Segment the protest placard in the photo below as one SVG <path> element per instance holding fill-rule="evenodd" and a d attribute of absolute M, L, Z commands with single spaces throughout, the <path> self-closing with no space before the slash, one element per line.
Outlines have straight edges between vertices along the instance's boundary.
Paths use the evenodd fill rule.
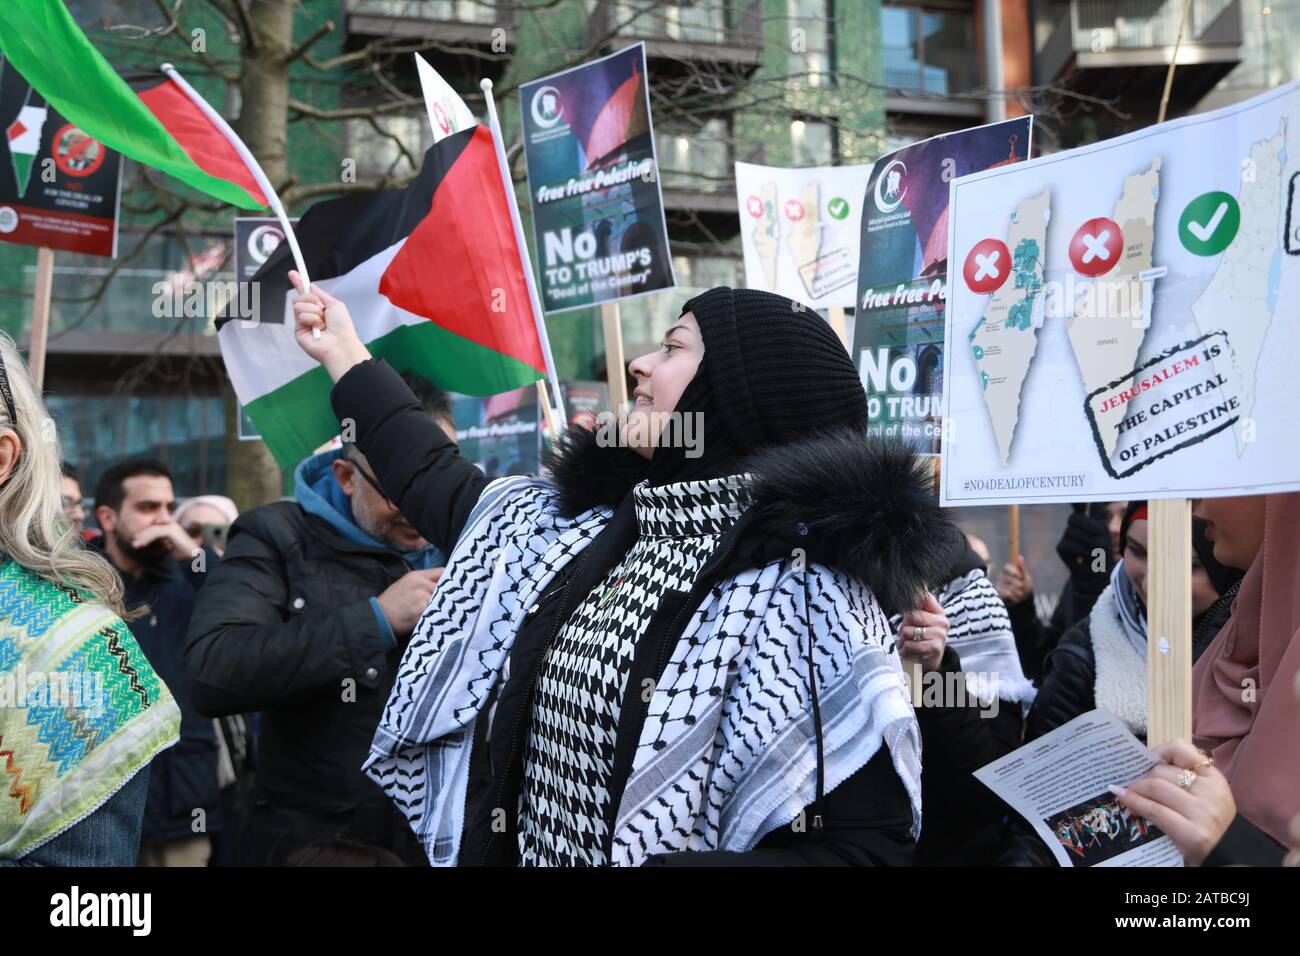
<path fill-rule="evenodd" d="M 1114 500 L 1252 494 L 1300 488 L 1300 470 L 1292 437 L 1300 426 L 1300 394 L 1293 366 L 1294 343 L 1300 339 L 1300 240 L 1294 187 L 1300 150 L 1300 87 L 1294 84 L 1228 108 L 1149 128 L 1094 145 L 960 178 L 951 183 L 949 260 L 953 265 L 945 346 L 942 502 L 946 505 Z"/>
<path fill-rule="evenodd" d="M 539 283 L 543 307 L 547 313 L 588 306 L 672 287 L 675 283 L 664 216 L 647 87 L 644 44 L 637 44 L 603 58 L 520 86 L 525 159 L 532 205 Z"/>

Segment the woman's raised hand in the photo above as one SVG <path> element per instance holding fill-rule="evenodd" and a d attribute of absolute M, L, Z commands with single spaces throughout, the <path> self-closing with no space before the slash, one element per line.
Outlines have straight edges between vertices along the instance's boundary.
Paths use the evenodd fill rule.
<path fill-rule="evenodd" d="M 346 305 L 314 284 L 307 293 L 298 293 L 294 301 L 295 339 L 304 352 L 323 365 L 335 383 L 353 366 L 372 357 L 359 338 Z M 301 277 L 297 271 L 291 270 L 288 277 L 295 288 L 301 288 Z M 320 337 L 313 336 L 313 329 L 320 329 Z"/>
<path fill-rule="evenodd" d="M 923 671 L 938 671 L 942 660 L 950 626 L 949 620 L 934 595 L 927 592 L 923 597 L 919 607 L 905 613 L 898 635 L 898 650 L 903 661 L 920 660 Z"/>

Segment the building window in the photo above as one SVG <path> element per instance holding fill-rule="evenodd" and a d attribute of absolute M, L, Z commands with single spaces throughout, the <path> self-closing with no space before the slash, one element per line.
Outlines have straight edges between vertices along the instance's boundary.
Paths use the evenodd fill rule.
<path fill-rule="evenodd" d="M 58 432 L 63 458 L 78 469 L 83 492 L 90 496 L 101 474 L 112 464 L 129 458 L 148 457 L 162 460 L 172 472 L 177 500 L 199 494 L 226 492 L 225 425 L 224 400 L 218 395 L 179 395 L 91 394 L 60 392 L 45 395 L 45 401 Z"/>
<path fill-rule="evenodd" d="M 969 11 L 935 10 L 917 6 L 890 5 L 881 9 L 881 37 L 886 86 L 891 90 L 934 95 L 952 95 L 964 92 L 978 85 L 979 79 L 975 49 L 973 16 Z"/>
<path fill-rule="evenodd" d="M 358 178 L 376 178 L 386 175 L 408 174 L 419 168 L 426 150 L 432 143 L 432 132 L 427 114 L 422 111 L 417 114 L 404 114 L 346 120 L 350 156 L 356 160 Z"/>
<path fill-rule="evenodd" d="M 655 128 L 656 150 L 663 187 L 703 192 L 726 192 L 734 189 L 733 171 L 729 158 L 729 128 L 725 118 L 711 118 L 700 124 L 696 122 L 662 122 Z"/>
<path fill-rule="evenodd" d="M 834 16 L 832 0 L 786 0 L 791 36 L 791 51 L 788 64 L 788 72 L 793 83 L 809 87 L 820 88 L 834 85 L 832 55 Z"/>
<path fill-rule="evenodd" d="M 899 132 L 886 132 L 884 139 L 884 154 L 889 154 L 919 141 L 921 137 Z"/>
<path fill-rule="evenodd" d="M 499 12 L 496 8 L 495 0 L 348 0 L 347 8 L 350 13 L 447 22 L 495 24 L 499 19 Z"/>
<path fill-rule="evenodd" d="M 645 295 L 620 301 L 620 319 L 624 339 L 625 359 L 629 361 L 658 347 L 662 336 L 678 317 L 683 303 L 696 294 L 718 286 L 743 287 L 743 262 L 737 257 L 714 255 L 676 255 L 673 259 L 677 285 L 670 294 Z"/>
<path fill-rule="evenodd" d="M 792 166 L 826 166 L 835 164 L 835 132 L 831 123 L 804 119 L 794 119 L 790 125 Z"/>
<path fill-rule="evenodd" d="M 1300 79 L 1300 45 L 1294 41 L 1300 33 L 1300 0 L 1267 0 L 1267 2 L 1241 4 L 1242 38 L 1242 61 L 1220 84 L 1220 89 L 1265 90 Z"/>
<path fill-rule="evenodd" d="M 124 229 L 119 236 L 119 261 L 73 253 L 59 253 L 55 265 L 55 290 L 50 323 L 51 344 L 70 332 L 129 334 L 152 333 L 209 334 L 213 317 L 221 311 L 234 289 L 231 261 L 232 241 L 229 235 L 186 234 L 184 244 L 175 232 L 145 238 Z M 24 268 L 24 288 L 34 287 L 35 271 L 33 266 Z"/>
<path fill-rule="evenodd" d="M 668 39 L 686 42 L 721 43 L 726 39 L 726 5 L 724 0 L 694 0 L 690 2 L 664 3 L 653 0 L 618 0 L 612 14 L 619 35 L 656 39 Z"/>

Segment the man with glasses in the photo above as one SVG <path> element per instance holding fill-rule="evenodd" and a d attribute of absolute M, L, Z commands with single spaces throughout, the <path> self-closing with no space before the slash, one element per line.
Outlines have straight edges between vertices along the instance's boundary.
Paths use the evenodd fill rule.
<path fill-rule="evenodd" d="M 342 840 L 390 849 L 409 864 L 424 864 L 425 857 L 404 819 L 382 791 L 360 771 L 391 688 L 404 646 L 429 600 L 445 559 L 397 510 L 357 447 L 348 445 L 306 458 L 296 469 L 294 498 L 243 512 L 230 529 L 222 564 L 209 575 L 190 628 L 186 660 L 200 710 L 212 717 L 260 712 L 251 822 L 250 864 L 279 865 L 303 847 Z M 456 435 L 449 395 L 426 380 L 410 374 L 404 377 L 426 410 L 450 436 Z"/>
<path fill-rule="evenodd" d="M 87 540 L 100 536 L 98 531 L 89 531 L 84 528 L 86 513 L 84 509 L 84 500 L 77 470 L 71 465 L 65 462 L 60 465 L 62 474 L 61 485 L 61 505 L 65 517 L 76 532 Z"/>

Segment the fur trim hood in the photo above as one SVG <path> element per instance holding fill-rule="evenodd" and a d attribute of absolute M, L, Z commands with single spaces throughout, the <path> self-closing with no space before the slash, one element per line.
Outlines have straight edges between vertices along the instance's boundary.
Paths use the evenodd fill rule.
<path fill-rule="evenodd" d="M 752 567 L 802 550 L 808 561 L 839 569 L 868 585 L 883 608 L 892 615 L 916 606 L 921 591 L 937 591 L 951 580 L 966 551 L 965 537 L 937 503 L 929 467 L 906 447 L 894 442 L 865 440 L 861 434 L 846 429 L 821 432 L 795 442 L 769 446 L 742 459 L 736 471 L 752 475 L 750 516 L 735 559 Z M 628 448 L 602 447 L 595 431 L 571 427 L 547 461 L 549 477 L 559 490 L 561 511 L 571 516 L 597 506 L 616 508 L 646 473 L 647 461 Z"/>

